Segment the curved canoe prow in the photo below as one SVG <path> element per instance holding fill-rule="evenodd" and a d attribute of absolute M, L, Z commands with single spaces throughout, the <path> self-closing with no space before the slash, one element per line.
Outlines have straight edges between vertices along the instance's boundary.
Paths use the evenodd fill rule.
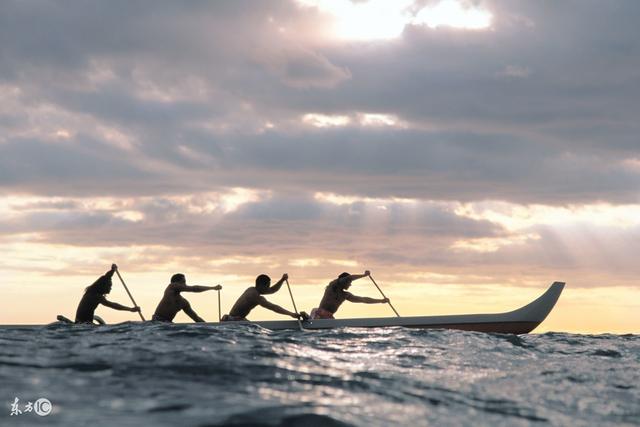
<path fill-rule="evenodd" d="M 526 319 L 527 321 L 541 323 L 552 310 L 559 298 L 564 288 L 565 284 L 564 282 L 554 282 L 544 294 L 532 302 L 518 309 L 505 314 L 513 315 L 519 319 Z"/>
<path fill-rule="evenodd" d="M 565 285 L 565 282 L 554 282 L 545 293 L 532 302 L 518 309 L 495 316 L 502 318 L 502 323 L 497 324 L 487 332 L 494 332 L 523 334 L 531 332 L 538 327 L 552 310 L 560 296 Z"/>

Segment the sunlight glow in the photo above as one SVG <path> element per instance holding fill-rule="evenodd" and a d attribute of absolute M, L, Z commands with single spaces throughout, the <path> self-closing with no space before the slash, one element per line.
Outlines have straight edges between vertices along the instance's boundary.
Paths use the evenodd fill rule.
<path fill-rule="evenodd" d="M 314 199 L 318 201 L 338 205 L 348 205 L 356 203 L 370 203 L 378 205 L 378 207 L 393 203 L 400 204 L 414 204 L 418 203 L 418 199 L 392 198 L 376 198 L 352 196 L 341 195 L 333 193 L 316 192 L 314 195 Z"/>
<path fill-rule="evenodd" d="M 363 126 L 379 127 L 386 126 L 392 126 L 407 127 L 395 115 L 381 114 L 365 113 L 359 114 L 359 123 Z"/>
<path fill-rule="evenodd" d="M 314 7 L 333 16 L 335 24 L 332 33 L 340 38 L 354 40 L 391 39 L 399 36 L 408 22 L 406 9 L 412 4 L 412 0 L 397 0 L 393 1 L 383 0 L 374 0 L 358 2 L 353 2 L 349 0 L 298 0 L 302 5 Z"/>
<path fill-rule="evenodd" d="M 358 263 L 352 260 L 338 259 L 314 258 L 297 258 L 289 261 L 288 264 L 293 267 L 300 267 L 304 268 L 309 267 L 317 267 L 321 266 L 332 265 L 348 267 L 357 267 Z"/>
<path fill-rule="evenodd" d="M 350 123 L 351 119 L 347 116 L 341 115 L 331 115 L 315 114 L 311 113 L 309 114 L 305 114 L 302 118 L 303 122 L 312 126 L 322 128 L 329 127 L 344 126 Z"/>
<path fill-rule="evenodd" d="M 71 132 L 65 129 L 59 129 L 55 132 L 54 137 L 61 139 L 70 139 L 72 135 L 71 136 Z"/>
<path fill-rule="evenodd" d="M 316 113 L 308 113 L 302 116 L 301 121 L 308 125 L 319 128 L 336 127 L 352 125 L 357 125 L 365 127 L 388 127 L 407 128 L 408 124 L 394 115 L 389 114 L 357 112 L 352 115 L 328 115 Z"/>
<path fill-rule="evenodd" d="M 475 30 L 486 29 L 491 25 L 492 15 L 487 11 L 476 9 L 468 5 L 461 4 L 461 2 L 453 0 L 445 0 L 432 7 L 427 7 L 423 9 L 418 13 L 413 21 L 415 25 L 425 24 L 430 28 L 449 27 L 461 29 Z"/>
<path fill-rule="evenodd" d="M 126 211 L 122 211 L 113 213 L 113 216 L 130 222 L 138 222 L 142 221 L 145 217 L 143 213 L 139 211 L 131 210 L 124 210 Z"/>
<path fill-rule="evenodd" d="M 321 265 L 322 261 L 321 259 L 315 258 L 300 258 L 296 259 L 293 259 L 288 262 L 289 265 L 295 267 L 316 267 Z"/>
<path fill-rule="evenodd" d="M 228 193 L 222 196 L 222 203 L 224 207 L 224 212 L 228 213 L 232 212 L 236 210 L 242 205 L 248 203 L 257 201 L 260 199 L 260 195 L 258 191 L 250 189 L 237 187 L 239 188 L 234 188 Z"/>
<path fill-rule="evenodd" d="M 273 260 L 268 257 L 252 256 L 234 256 L 230 257 L 226 257 L 211 259 L 207 260 L 207 265 L 213 267 L 223 267 L 233 265 L 238 266 L 268 264 L 273 263 Z"/>
<path fill-rule="evenodd" d="M 492 16 L 488 11 L 479 9 L 466 1 L 454 0 L 443 0 L 434 5 L 428 6 L 418 9 L 412 0 L 374 0 L 354 2 L 347 0 L 298 0 L 299 4 L 308 7 L 314 7 L 332 16 L 334 23 L 332 30 L 332 35 L 349 40 L 381 40 L 397 38 L 401 35 L 406 25 L 425 25 L 433 29 L 444 27 L 469 30 L 480 30 L 490 27 L 492 20 Z"/>
<path fill-rule="evenodd" d="M 539 205 L 516 205 L 504 202 L 483 202 L 463 204 L 455 209 L 455 214 L 477 220 L 488 220 L 499 224 L 511 231 L 517 231 L 540 224 L 559 226 L 579 223 L 620 228 L 628 228 L 640 225 L 640 205 L 612 205 L 604 203 L 578 206 L 559 207 Z"/>
<path fill-rule="evenodd" d="M 114 127 L 102 126 L 101 124 L 97 129 L 99 135 L 101 135 L 104 141 L 115 147 L 119 148 L 126 151 L 132 151 L 135 147 L 135 140 L 133 137 L 122 132 L 118 129 Z"/>
<path fill-rule="evenodd" d="M 531 233 L 528 234 L 514 235 L 507 238 L 483 238 L 458 240 L 451 245 L 451 249 L 456 250 L 463 250 L 481 253 L 494 252 L 506 246 L 519 245 L 523 245 L 532 240 L 540 240 L 541 236 Z"/>
<path fill-rule="evenodd" d="M 640 171 L 640 158 L 629 158 L 621 162 L 623 168 L 635 173 L 639 173 Z"/>
<path fill-rule="evenodd" d="M 168 202 L 181 207 L 187 212 L 193 214 L 210 214 L 217 213 L 228 214 L 235 211 L 244 204 L 258 201 L 269 196 L 271 192 L 239 187 L 235 187 L 219 192 L 211 192 L 180 196 L 166 196 L 161 198 L 147 197 L 129 198 L 95 197 L 84 198 L 80 197 L 72 197 L 66 198 L 60 197 L 14 196 L 0 198 L 0 218 L 5 221 L 18 218 L 27 214 L 37 212 L 78 212 L 109 213 L 115 217 L 134 222 L 144 219 L 144 213 L 140 211 L 147 205 L 156 202 Z"/>

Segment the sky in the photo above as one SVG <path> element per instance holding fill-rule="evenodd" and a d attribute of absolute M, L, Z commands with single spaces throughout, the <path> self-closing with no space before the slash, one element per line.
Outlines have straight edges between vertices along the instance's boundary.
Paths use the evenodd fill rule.
<path fill-rule="evenodd" d="M 116 263 L 143 313 L 150 318 L 172 273 L 183 272 L 190 284 L 220 285 L 224 313 L 261 272 L 276 280 L 288 272 L 298 308 L 308 311 L 319 303 L 325 285 L 343 271 L 358 273 L 368 269 L 402 315 L 458 314 L 509 311 L 529 302 L 556 280 L 568 283 L 559 303 L 538 331 L 640 333 L 640 119 L 640 38 L 638 1 L 359 0 L 219 1 L 8 1 L 0 2 L 0 272 L 3 276 L 0 323 L 49 323 L 60 313 L 72 318 L 84 288 Z M 195 310 L 208 321 L 217 319 L 217 295 L 211 292 L 187 296 Z M 344 303 L 337 317 L 394 315 L 388 306 Z M 101 308 L 96 312 L 109 322 L 135 320 L 135 314 Z M 372 282 L 362 278 L 351 287 L 357 295 L 380 297 Z M 115 280 L 111 300 L 131 305 L 120 283 Z M 268 299 L 291 309 L 288 293 L 284 290 Z M 249 317 L 255 320 L 279 318 L 259 307 Z"/>

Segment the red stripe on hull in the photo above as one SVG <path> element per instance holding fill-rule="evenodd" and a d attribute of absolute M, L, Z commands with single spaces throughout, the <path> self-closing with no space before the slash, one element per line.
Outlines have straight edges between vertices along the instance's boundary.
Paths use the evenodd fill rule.
<path fill-rule="evenodd" d="M 450 329 L 470 331 L 492 333 L 525 334 L 534 330 L 540 323 L 538 322 L 490 322 L 488 323 L 453 324 L 425 325 L 407 325 L 404 327 L 427 329 Z"/>

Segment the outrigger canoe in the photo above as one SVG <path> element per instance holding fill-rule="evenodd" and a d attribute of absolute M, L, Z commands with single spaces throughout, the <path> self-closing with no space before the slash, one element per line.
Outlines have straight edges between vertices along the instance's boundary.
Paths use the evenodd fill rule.
<path fill-rule="evenodd" d="M 477 314 L 375 318 L 327 319 L 302 321 L 302 325 L 304 329 L 314 330 L 319 329 L 328 329 L 344 327 L 365 328 L 396 327 L 403 327 L 427 329 L 452 329 L 492 333 L 523 334 L 531 332 L 544 320 L 554 307 L 565 286 L 565 282 L 554 282 L 545 293 L 532 302 L 516 310 L 504 313 L 492 314 Z M 241 321 L 214 323 L 204 323 L 204 325 L 215 327 L 231 327 L 235 325 L 250 324 L 255 324 L 271 330 L 299 329 L 299 324 L 297 320 L 285 320 L 281 321 L 259 321 L 255 322 Z M 11 327 L 32 327 L 36 325 L 5 325 Z"/>
<path fill-rule="evenodd" d="M 565 286 L 565 282 L 554 282 L 543 295 L 532 302 L 516 310 L 504 313 L 494 314 L 477 314 L 405 317 L 368 318 L 310 320 L 301 323 L 304 329 L 328 329 L 342 327 L 371 328 L 403 326 L 402 327 L 429 329 L 452 329 L 492 333 L 523 334 L 531 332 L 544 321 L 555 305 Z M 226 322 L 226 324 L 245 324 L 252 323 L 271 330 L 299 329 L 297 320 L 286 320 L 284 321 Z M 220 325 L 218 322 L 210 325 Z"/>

